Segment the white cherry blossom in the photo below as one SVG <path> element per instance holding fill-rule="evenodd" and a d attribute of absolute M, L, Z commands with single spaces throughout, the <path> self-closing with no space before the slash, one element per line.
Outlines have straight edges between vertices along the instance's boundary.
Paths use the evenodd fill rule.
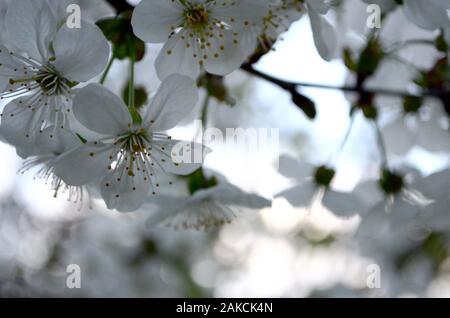
<path fill-rule="evenodd" d="M 103 70 L 107 63 L 109 55 L 109 46 L 100 29 L 93 24 L 83 21 L 80 28 L 69 28 L 64 22 L 65 16 L 57 16 L 58 11 L 62 15 L 62 10 L 53 11 L 47 0 L 19 0 L 10 2 L 4 23 L 5 29 L 5 43 L 0 43 L 0 99 L 21 97 L 9 103 L 3 111 L 0 131 L 3 138 L 16 147 L 19 155 L 26 158 L 33 151 L 35 139 L 39 132 L 49 126 L 63 127 L 68 128 L 68 115 L 71 110 L 71 103 L 73 95 L 72 88 L 79 82 L 85 82 L 97 75 Z"/>
<path fill-rule="evenodd" d="M 143 0 L 136 7 L 133 14 L 132 23 L 135 34 L 145 42 L 154 43 L 165 43 L 155 63 L 158 75 L 162 80 L 172 73 L 178 73 L 196 78 L 202 69 L 210 73 L 218 75 L 225 75 L 239 68 L 247 57 L 248 52 L 254 50 L 254 41 L 240 41 L 251 33 L 251 27 L 260 22 L 266 11 L 268 1 L 254 0 L 239 1 L 225 0 L 218 1 L 204 0 L 178 0 L 174 1 L 158 0 Z"/>
<path fill-rule="evenodd" d="M 191 229 L 204 230 L 212 227 L 230 223 L 246 210 L 260 210 L 271 205 L 271 201 L 268 200 L 255 194 L 247 193 L 235 186 L 227 182 L 221 182 L 217 185 L 209 188 L 199 190 L 190 195 L 181 196 L 163 195 L 151 199 L 145 207 L 149 207 L 155 209 L 147 221 L 148 226 L 158 225 L 159 224 L 176 229 Z"/>
<path fill-rule="evenodd" d="M 169 173 L 183 175 L 189 174 L 200 167 L 205 149 L 199 144 L 174 140 L 163 132 L 172 128 L 191 112 L 198 99 L 197 88 L 194 81 L 188 77 L 180 75 L 172 75 L 165 80 L 142 115 L 142 123 L 134 123 L 129 111 L 121 99 L 100 85 L 91 84 L 79 90 L 75 96 L 73 109 L 76 119 L 87 128 L 100 135 L 98 140 L 89 142 L 67 153 L 60 158 L 55 166 L 55 172 L 69 185 L 80 186 L 96 179 L 101 178 L 100 186 L 102 196 L 109 208 L 125 212 L 134 211 L 140 207 L 149 193 L 156 194 L 161 184 L 162 175 Z M 185 156 L 179 151 L 185 151 L 189 154 L 200 154 L 200 160 L 178 160 L 178 156 Z"/>
<path fill-rule="evenodd" d="M 56 197 L 61 193 L 67 193 L 69 200 L 81 204 L 83 200 L 84 191 L 83 187 L 74 186 L 70 186 L 64 183 L 60 177 L 54 173 L 54 165 L 61 155 L 77 147 L 81 144 L 81 140 L 73 133 L 65 129 L 54 127 L 48 127 L 41 132 L 36 139 L 37 146 L 31 155 L 24 163 L 19 172 L 24 173 L 36 167 L 40 168 L 35 175 L 35 178 L 45 180 L 46 183 L 50 185 L 55 197 Z"/>
<path fill-rule="evenodd" d="M 247 43 L 247 47 L 254 47 L 258 44 L 266 50 L 278 39 L 280 35 L 288 30 L 292 23 L 300 19 L 304 14 L 308 13 L 310 20 L 315 44 L 318 51 L 322 58 L 329 61 L 335 57 L 337 49 L 337 37 L 334 28 L 324 16 L 331 9 L 331 2 L 328 0 L 270 0 L 265 14 L 260 23 L 256 23 L 251 27 L 252 33 L 248 34 L 241 42 Z"/>
<path fill-rule="evenodd" d="M 349 192 L 343 192 L 319 185 L 314 179 L 314 172 L 317 168 L 307 163 L 300 163 L 294 159 L 283 155 L 280 159 L 280 173 L 284 176 L 288 178 L 294 179 L 297 184 L 292 187 L 277 194 L 276 197 L 283 197 L 293 206 L 307 208 L 311 206 L 314 201 L 321 198 L 322 204 L 332 212 L 338 216 L 345 217 L 349 217 L 362 213 L 365 209 L 364 205 L 357 195 Z"/>

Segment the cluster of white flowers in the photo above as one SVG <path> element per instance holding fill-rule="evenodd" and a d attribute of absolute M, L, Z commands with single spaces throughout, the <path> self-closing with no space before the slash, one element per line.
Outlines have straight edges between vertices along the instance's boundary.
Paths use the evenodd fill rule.
<path fill-rule="evenodd" d="M 277 39 L 280 34 L 288 29 L 292 23 L 299 19 L 305 12 L 309 12 L 316 44 L 321 55 L 326 59 L 334 58 L 334 50 L 336 46 L 334 30 L 322 15 L 327 13 L 331 6 L 328 0 L 255 0 L 233 1 L 229 0 L 215 1 L 171 1 L 159 0 L 153 1 L 143 0 L 135 9 L 132 21 L 134 31 L 139 38 L 150 43 L 165 43 L 154 65 L 161 80 L 174 73 L 182 74 L 196 78 L 203 69 L 212 74 L 221 75 L 226 75 L 239 68 L 244 61 L 253 53 L 259 42 L 264 44 L 266 36 L 273 41 Z"/>
<path fill-rule="evenodd" d="M 268 38 L 271 44 L 305 13 L 309 13 L 319 52 L 326 59 L 332 59 L 335 45 L 332 27 L 322 16 L 330 9 L 329 1 L 275 0 L 214 1 L 208 0 L 143 0 L 134 10 L 131 21 L 135 35 L 147 43 L 164 43 L 154 66 L 162 84 L 147 106 L 138 110 L 132 105 L 127 105 L 118 97 L 100 84 L 89 83 L 106 68 L 110 54 L 110 45 L 100 29 L 95 24 L 82 20 L 80 28 L 71 28 L 66 22 L 67 14 L 64 8 L 50 0 L 17 0 L 10 3 L 5 14 L 0 45 L 0 98 L 7 102 L 2 113 L 0 132 L 1 139 L 15 147 L 19 156 L 26 160 L 21 172 L 41 165 L 37 176 L 46 179 L 56 194 L 67 191 L 72 200 L 79 202 L 85 192 L 100 193 L 108 208 L 124 212 L 135 211 L 158 194 L 158 189 L 172 184 L 167 175 L 189 175 L 201 166 L 202 160 L 178 161 L 173 159 L 182 152 L 200 152 L 202 158 L 209 151 L 199 144 L 174 140 L 164 132 L 174 127 L 192 111 L 198 100 L 198 90 L 195 80 L 203 72 L 218 75 L 226 75 L 239 68 L 255 51 L 259 45 L 265 45 Z M 236 188 L 226 183 L 211 190 L 194 195 L 192 202 L 203 202 L 219 195 L 224 204 L 260 208 L 270 203 L 260 197 L 256 204 L 242 199 Z M 234 213 L 225 206 L 216 212 L 201 212 L 193 219 L 189 211 L 180 215 L 188 215 L 179 223 L 194 227 L 230 221 Z M 82 136 L 88 130 L 89 136 Z"/>
<path fill-rule="evenodd" d="M 192 112 L 198 101 L 199 91 L 195 80 L 205 73 L 224 76 L 238 69 L 262 48 L 264 52 L 270 50 L 283 32 L 303 16 L 308 15 L 318 53 L 328 62 L 336 56 L 338 44 L 335 30 L 325 16 L 331 10 L 333 0 L 144 0 L 135 7 L 129 22 L 135 35 L 146 43 L 163 44 L 155 63 L 155 70 L 162 84 L 146 106 L 136 109 L 132 96 L 128 105 L 102 85 L 91 83 L 107 66 L 111 54 L 110 46 L 102 31 L 95 24 L 82 20 L 80 28 L 70 28 L 66 23 L 67 13 L 49 0 L 17 0 L 10 3 L 6 12 L 0 39 L 0 97 L 8 101 L 3 111 L 0 128 L 0 138 L 16 148 L 17 154 L 26 160 L 22 172 L 41 164 L 38 176 L 49 180 L 56 195 L 61 191 L 67 191 L 78 202 L 86 191 L 95 188 L 109 208 L 124 212 L 135 211 L 147 203 L 168 201 L 175 206 L 173 210 L 157 217 L 174 226 L 201 227 L 230 221 L 236 213 L 226 206 L 247 207 L 257 209 L 269 205 L 265 199 L 245 194 L 247 201 L 242 200 L 244 193 L 227 183 L 205 187 L 179 202 L 170 196 L 155 197 L 161 188 L 169 187 L 175 181 L 166 175 L 190 175 L 201 167 L 203 159 L 210 150 L 198 143 L 174 140 L 166 133 Z M 307 206 L 320 195 L 322 203 L 340 215 L 348 216 L 359 212 L 364 208 L 357 197 L 332 190 L 329 186 L 335 171 L 324 166 L 299 176 L 299 168 L 285 158 L 281 161 L 288 167 L 284 174 L 288 175 L 295 171 L 296 179 L 316 179 L 281 193 L 293 204 Z M 434 0 L 427 3 L 416 0 L 404 0 L 402 4 L 406 15 L 419 26 L 428 30 L 443 29 L 445 36 L 450 37 L 448 1 Z M 391 0 L 375 1 L 362 0 L 367 3 L 378 3 L 386 12 L 396 7 L 400 1 Z M 200 160 L 174 160 L 200 152 Z M 130 85 L 130 97 L 135 88 Z M 89 131 L 89 136 L 83 136 L 83 131 Z M 134 60 L 131 65 L 134 75 Z"/>

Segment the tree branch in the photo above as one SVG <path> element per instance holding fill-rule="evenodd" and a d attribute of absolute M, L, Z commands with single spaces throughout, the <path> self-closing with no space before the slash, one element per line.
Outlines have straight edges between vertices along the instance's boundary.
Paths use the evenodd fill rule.
<path fill-rule="evenodd" d="M 241 68 L 250 74 L 270 82 L 292 93 L 294 91 L 299 87 L 316 88 L 330 90 L 339 90 L 345 92 L 349 92 L 361 94 L 368 94 L 389 96 L 398 97 L 433 97 L 440 98 L 444 92 L 438 91 L 423 91 L 419 94 L 413 94 L 408 92 L 404 92 L 395 90 L 385 89 L 367 89 L 355 86 L 338 86 L 326 85 L 310 83 L 292 82 L 281 80 L 261 72 L 253 68 L 253 66 L 248 64 L 244 64 Z"/>

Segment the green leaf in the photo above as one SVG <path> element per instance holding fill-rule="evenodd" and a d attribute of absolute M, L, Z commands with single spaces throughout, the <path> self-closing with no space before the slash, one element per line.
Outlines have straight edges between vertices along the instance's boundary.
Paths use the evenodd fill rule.
<path fill-rule="evenodd" d="M 135 36 L 132 28 L 130 14 L 126 13 L 117 17 L 104 19 L 97 22 L 98 27 L 102 30 L 105 36 L 112 44 L 113 49 L 112 50 L 114 57 L 120 60 L 127 59 L 138 61 L 142 60 L 145 55 L 145 43 Z"/>
<path fill-rule="evenodd" d="M 218 183 L 216 178 L 212 177 L 213 178 L 207 178 L 204 174 L 202 170 L 203 169 L 200 169 L 188 176 L 188 188 L 191 195 L 200 190 L 205 189 L 211 188 L 217 186 Z"/>

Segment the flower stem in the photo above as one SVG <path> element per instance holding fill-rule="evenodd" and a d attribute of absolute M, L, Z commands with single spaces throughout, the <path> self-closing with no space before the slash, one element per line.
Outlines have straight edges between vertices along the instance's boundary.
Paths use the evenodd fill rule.
<path fill-rule="evenodd" d="M 207 96 L 206 94 L 205 99 L 202 108 L 201 120 L 204 126 L 204 129 L 206 125 L 207 127 L 208 115 L 208 110 L 209 104 L 211 97 L 209 93 L 207 91 Z"/>
<path fill-rule="evenodd" d="M 143 124 L 142 123 L 142 118 L 139 112 L 136 108 L 135 103 L 135 59 L 131 57 L 130 61 L 129 80 L 128 104 L 128 108 L 134 124 L 139 125 Z"/>
<path fill-rule="evenodd" d="M 328 163 L 329 165 L 332 161 L 337 159 L 342 152 L 351 134 L 352 130 L 354 126 L 355 120 L 355 114 L 352 114 L 351 117 L 349 125 L 343 139 L 342 140 L 340 145 L 330 157 L 328 161 Z"/>
<path fill-rule="evenodd" d="M 388 162 L 387 149 L 382 133 L 381 129 L 378 123 L 374 121 L 374 125 L 375 127 L 377 140 L 380 153 L 382 160 L 382 165 L 384 169 L 388 169 L 389 167 Z"/>
<path fill-rule="evenodd" d="M 135 67 L 135 63 L 133 59 L 130 59 L 130 65 L 129 84 L 129 89 L 128 102 L 128 106 L 133 109 L 135 108 L 135 90 L 134 85 Z"/>
<path fill-rule="evenodd" d="M 105 70 L 99 82 L 99 83 L 103 85 L 108 75 L 113 63 L 116 57 L 112 56 L 109 61 Z"/>
<path fill-rule="evenodd" d="M 208 115 L 208 109 L 211 98 L 211 96 L 207 91 L 206 94 L 201 110 L 201 114 L 200 118 L 201 122 L 201 126 L 198 129 L 195 134 L 195 139 L 193 140 L 197 140 L 200 136 L 201 137 L 201 141 L 203 144 L 204 133 L 207 125 Z"/>

